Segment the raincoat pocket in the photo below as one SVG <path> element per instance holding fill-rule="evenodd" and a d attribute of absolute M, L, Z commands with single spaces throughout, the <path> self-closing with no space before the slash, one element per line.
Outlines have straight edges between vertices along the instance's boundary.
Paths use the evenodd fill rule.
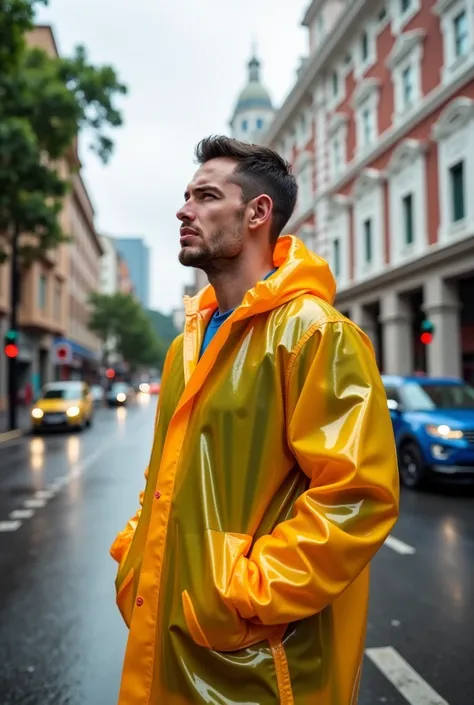
<path fill-rule="evenodd" d="M 264 641 L 282 637 L 287 625 L 267 626 L 243 620 L 227 595 L 234 570 L 239 558 L 246 555 L 252 543 L 252 536 L 209 530 L 204 533 L 204 546 L 201 539 L 201 551 L 195 544 L 196 535 L 186 538 L 188 562 L 187 579 L 187 589 L 182 591 L 182 605 L 187 629 L 194 642 L 200 646 L 222 652 L 240 650 Z"/>
<path fill-rule="evenodd" d="M 135 597 L 133 587 L 133 583 L 134 569 L 132 568 L 127 574 L 120 586 L 117 592 L 116 601 L 120 612 L 127 626 L 130 627 Z"/>

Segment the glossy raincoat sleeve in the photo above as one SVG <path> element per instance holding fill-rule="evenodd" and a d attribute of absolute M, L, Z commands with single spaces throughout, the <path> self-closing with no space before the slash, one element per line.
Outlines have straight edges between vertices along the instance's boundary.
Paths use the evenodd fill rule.
<path fill-rule="evenodd" d="M 368 564 L 389 533 L 398 516 L 398 470 L 392 427 L 384 391 L 371 345 L 363 333 L 346 320 L 334 320 L 311 329 L 292 355 L 287 380 L 287 433 L 288 443 L 298 465 L 310 480 L 309 489 L 296 501 L 293 517 L 277 525 L 272 533 L 257 540 L 248 557 L 241 556 L 235 568 L 228 589 L 228 597 L 242 618 L 266 625 L 285 624 L 316 614 L 337 598 Z"/>
<path fill-rule="evenodd" d="M 132 541 L 141 514 L 145 493 L 145 489 L 139 493 L 139 508 L 136 513 L 127 523 L 125 527 L 117 536 L 110 549 L 110 553 L 113 559 L 121 564 L 125 558 Z M 172 358 L 176 341 L 170 348 L 167 354 L 163 368 L 162 381 L 162 388 L 166 383 L 166 378 Z M 155 433 L 159 422 L 161 400 L 161 396 L 157 406 L 154 425 Z M 145 485 L 148 477 L 148 466 L 145 470 Z"/>

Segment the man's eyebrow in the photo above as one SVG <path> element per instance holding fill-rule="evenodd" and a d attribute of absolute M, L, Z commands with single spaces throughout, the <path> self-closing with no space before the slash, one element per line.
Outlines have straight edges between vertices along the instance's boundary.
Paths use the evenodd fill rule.
<path fill-rule="evenodd" d="M 222 191 L 219 187 L 209 184 L 201 184 L 203 185 L 196 186 L 192 189 L 194 192 L 201 193 L 205 191 L 212 191 L 219 195 L 223 195 Z M 189 189 L 184 194 L 185 201 L 189 198 L 190 194 Z"/>

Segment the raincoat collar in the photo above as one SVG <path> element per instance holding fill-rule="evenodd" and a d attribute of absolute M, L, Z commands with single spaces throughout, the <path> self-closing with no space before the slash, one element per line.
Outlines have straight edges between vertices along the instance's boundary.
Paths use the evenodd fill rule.
<path fill-rule="evenodd" d="M 259 282 L 247 292 L 240 306 L 236 308 L 232 316 L 233 320 L 245 318 L 271 310 L 303 294 L 311 294 L 333 304 L 336 290 L 336 283 L 327 263 L 317 255 L 307 249 L 301 240 L 292 235 L 286 235 L 279 238 L 275 248 L 273 262 L 278 271 L 268 279 Z M 187 317 L 202 313 L 207 319 L 218 306 L 215 291 L 209 284 L 194 297 L 184 296 L 184 304 Z"/>

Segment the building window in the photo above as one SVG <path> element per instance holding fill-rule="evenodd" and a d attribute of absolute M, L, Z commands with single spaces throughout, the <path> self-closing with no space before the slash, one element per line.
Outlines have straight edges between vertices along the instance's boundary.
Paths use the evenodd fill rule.
<path fill-rule="evenodd" d="M 457 223 L 465 218 L 464 173 L 464 162 L 462 161 L 451 167 L 449 171 L 450 175 L 451 193 L 451 202 L 452 222 Z"/>
<path fill-rule="evenodd" d="M 350 199 L 338 196 L 329 197 L 327 204 L 325 204 L 325 211 L 327 228 L 328 246 L 327 257 L 330 263 L 331 269 L 334 276 L 337 280 L 339 290 L 349 286 L 349 244 L 350 224 L 351 218 L 349 204 Z"/>
<path fill-rule="evenodd" d="M 387 59 L 387 65 L 391 71 L 394 85 L 395 111 L 395 120 L 399 122 L 404 121 L 407 117 L 407 112 L 416 106 L 422 95 L 421 72 L 423 53 L 423 45 L 426 34 L 424 29 L 417 29 L 399 35 Z"/>
<path fill-rule="evenodd" d="M 372 220 L 370 219 L 365 220 L 363 225 L 364 231 L 364 256 L 366 264 L 372 264 L 373 251 L 372 230 Z"/>
<path fill-rule="evenodd" d="M 368 32 L 365 30 L 362 35 L 360 40 L 361 46 L 361 59 L 363 63 L 367 62 L 369 58 L 369 41 Z"/>
<path fill-rule="evenodd" d="M 372 111 L 367 107 L 362 110 L 363 139 L 363 143 L 364 147 L 369 147 L 373 142 L 374 133 L 373 126 L 373 118 Z"/>
<path fill-rule="evenodd" d="M 259 118 L 257 118 L 256 123 L 257 130 L 259 130 L 263 129 L 264 124 L 263 119 Z"/>
<path fill-rule="evenodd" d="M 348 116 L 344 113 L 335 113 L 332 118 L 329 127 L 329 144 L 330 166 L 330 178 L 334 181 L 340 176 L 346 163 L 347 128 L 348 120 Z"/>
<path fill-rule="evenodd" d="M 380 81 L 376 78 L 367 78 L 360 83 L 353 96 L 352 102 L 352 106 L 356 114 L 357 150 L 359 154 L 365 152 L 369 148 L 373 146 L 377 138 L 378 124 L 378 107 L 380 95 Z"/>
<path fill-rule="evenodd" d="M 410 193 L 404 197 L 402 201 L 404 218 L 405 238 L 405 245 L 409 246 L 413 244 L 414 240 L 414 224 L 413 201 L 413 195 Z"/>
<path fill-rule="evenodd" d="M 241 125 L 243 133 L 244 132 L 246 132 L 248 128 L 248 122 L 247 120 L 243 120 Z"/>
<path fill-rule="evenodd" d="M 474 226 L 474 204 L 469 196 L 473 192 L 474 156 L 474 101 L 466 96 L 459 96 L 451 101 L 441 114 L 432 130 L 432 137 L 438 144 L 439 202 L 440 206 L 440 223 L 438 239 L 441 244 L 468 237 L 472 237 Z"/>
<path fill-rule="evenodd" d="M 426 161 L 425 157 L 426 143 L 411 139 L 407 139 L 400 142 L 394 151 L 386 169 L 389 187 L 389 232 L 393 234 L 390 252 L 391 263 L 395 265 L 402 264 L 406 259 L 424 255 L 428 247 L 427 226 L 426 183 Z"/>
<path fill-rule="evenodd" d="M 297 141 L 300 148 L 304 148 L 310 138 L 310 130 L 311 124 L 307 117 L 306 113 L 302 112 L 300 116 L 297 132 Z"/>
<path fill-rule="evenodd" d="M 402 75 L 402 80 L 403 102 L 405 108 L 413 107 L 414 99 L 414 84 L 413 69 L 411 65 L 409 65 L 403 70 Z"/>
<path fill-rule="evenodd" d="M 62 309 L 61 302 L 62 287 L 60 282 L 56 282 L 55 288 L 54 309 L 54 315 L 56 322 L 60 322 L 62 317 L 61 314 L 62 314 L 61 307 Z"/>
<path fill-rule="evenodd" d="M 324 33 L 324 18 L 322 13 L 321 12 L 318 16 L 317 22 L 318 34 L 318 38 L 320 39 L 323 37 Z"/>
<path fill-rule="evenodd" d="M 298 202 L 299 204 L 299 211 L 302 212 L 311 207 L 313 198 L 312 179 L 313 176 L 310 162 L 306 162 L 302 167 L 298 176 L 299 194 Z"/>
<path fill-rule="evenodd" d="M 339 93 L 339 76 L 336 70 L 332 74 L 332 94 L 333 98 L 337 98 L 337 97 Z"/>
<path fill-rule="evenodd" d="M 379 23 L 383 23 L 387 17 L 387 11 L 385 6 L 383 6 L 379 13 L 378 18 Z"/>
<path fill-rule="evenodd" d="M 41 273 L 39 281 L 38 299 L 38 303 L 40 310 L 44 311 L 46 309 L 47 301 L 47 279 L 45 275 Z"/>
<path fill-rule="evenodd" d="M 443 78 L 445 82 L 450 82 L 456 78 L 459 73 L 465 70 L 467 60 L 470 65 L 474 64 L 473 41 L 474 37 L 473 33 L 474 29 L 470 16 L 472 9 L 472 3 L 465 0 L 452 0 L 448 3 L 444 0 L 438 0 L 434 6 L 434 12 L 439 15 L 443 37 Z"/>
<path fill-rule="evenodd" d="M 469 48 L 469 36 L 467 22 L 467 12 L 464 10 L 455 17 L 453 21 L 454 29 L 455 53 L 456 59 L 467 55 Z"/>
<path fill-rule="evenodd" d="M 398 35 L 408 23 L 421 9 L 422 0 L 393 0 L 392 5 L 393 9 L 392 16 L 392 28 L 393 34 Z"/>
<path fill-rule="evenodd" d="M 340 244 L 340 240 L 337 238 L 333 240 L 333 250 L 332 254 L 333 262 L 333 272 L 336 279 L 340 278 L 341 272 L 341 261 Z"/>
<path fill-rule="evenodd" d="M 337 177 L 341 172 L 341 144 L 339 138 L 335 138 L 333 142 L 333 154 L 334 176 Z"/>

